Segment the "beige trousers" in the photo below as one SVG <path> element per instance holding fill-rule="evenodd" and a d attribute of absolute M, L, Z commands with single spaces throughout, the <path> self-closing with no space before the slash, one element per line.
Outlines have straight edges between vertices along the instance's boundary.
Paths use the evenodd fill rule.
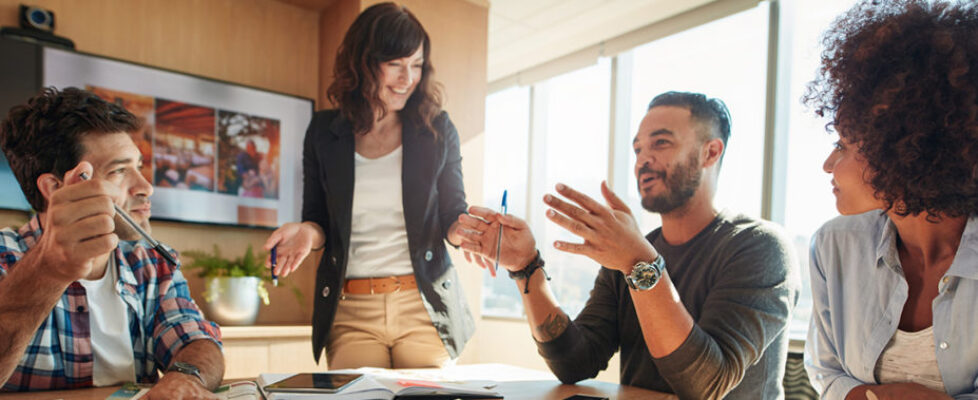
<path fill-rule="evenodd" d="M 418 290 L 414 289 L 384 294 L 345 294 L 341 297 L 330 333 L 327 355 L 329 370 L 367 367 L 392 368 L 440 368 L 448 362 L 450 358 L 425 308 Z"/>

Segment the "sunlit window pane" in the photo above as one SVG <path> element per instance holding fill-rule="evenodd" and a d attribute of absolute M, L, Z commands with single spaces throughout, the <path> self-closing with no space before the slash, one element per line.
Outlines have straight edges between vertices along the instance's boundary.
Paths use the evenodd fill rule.
<path fill-rule="evenodd" d="M 554 187 L 557 183 L 563 183 L 596 199 L 601 199 L 599 183 L 607 178 L 608 164 L 611 64 L 609 59 L 601 59 L 597 64 L 552 78 L 547 83 L 546 108 L 546 130 L 542 152 L 534 153 L 536 159 L 532 161 L 536 167 L 542 161 L 545 179 L 542 191 L 555 194 Z M 548 207 L 542 202 L 542 192 L 534 190 L 536 195 L 529 204 L 531 211 L 531 223 L 538 242 L 538 246 L 548 264 L 552 279 L 551 283 L 562 309 L 573 317 L 582 309 L 587 299 L 600 266 L 589 258 L 556 250 L 552 245 L 555 239 L 577 243 L 582 239 L 546 219 L 544 213 Z"/>
<path fill-rule="evenodd" d="M 489 207 L 500 207 L 503 190 L 508 190 L 507 202 L 509 212 L 521 216 L 526 215 L 526 195 L 528 175 L 530 92 L 528 87 L 512 87 L 492 94 L 487 97 L 485 147 L 484 198 L 482 204 Z M 505 271 L 501 271 L 499 279 L 493 279 L 486 270 L 483 281 L 483 315 L 520 317 L 522 310 L 521 299 L 513 283 L 507 276 Z"/>
<path fill-rule="evenodd" d="M 812 307 L 809 272 L 809 249 L 811 235 L 824 223 L 838 214 L 835 208 L 835 200 L 831 191 L 830 176 L 822 170 L 822 163 L 831 150 L 835 137 L 825 132 L 826 120 L 816 118 L 813 112 L 801 103 L 807 84 L 814 79 L 821 52 L 820 37 L 835 18 L 854 4 L 854 0 L 825 0 L 817 2 L 800 2 L 786 9 L 785 17 L 793 31 L 790 84 L 788 157 L 785 208 L 785 228 L 794 241 L 801 266 L 802 292 L 790 326 L 790 338 L 804 340 L 806 336 Z"/>

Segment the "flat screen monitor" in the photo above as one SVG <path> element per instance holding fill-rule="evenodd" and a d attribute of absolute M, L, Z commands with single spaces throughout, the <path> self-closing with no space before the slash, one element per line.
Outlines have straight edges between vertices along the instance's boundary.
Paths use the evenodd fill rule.
<path fill-rule="evenodd" d="M 144 122 L 144 129 L 130 134 L 143 156 L 143 176 L 153 184 L 152 211 L 154 219 L 270 228 L 299 219 L 301 204 L 301 148 L 305 129 L 312 117 L 313 101 L 308 99 L 118 60 L 44 46 L 41 51 L 41 87 L 73 87 L 84 88 L 109 101 L 123 106 Z M 2 186 L 0 208 L 25 209 L 26 201 L 11 194 L 8 186 Z M 4 161 L 0 166 L 0 185 L 17 185 Z"/>

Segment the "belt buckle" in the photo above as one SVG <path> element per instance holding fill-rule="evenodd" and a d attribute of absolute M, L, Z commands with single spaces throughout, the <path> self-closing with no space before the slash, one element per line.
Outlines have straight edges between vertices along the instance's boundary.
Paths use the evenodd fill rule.
<path fill-rule="evenodd" d="M 368 281 L 370 289 L 370 294 L 373 295 L 374 293 L 374 287 L 372 277 L 368 277 Z"/>
<path fill-rule="evenodd" d="M 399 277 L 397 276 L 395 276 L 391 278 L 393 278 L 396 285 L 396 290 L 395 288 L 394 293 L 396 293 L 400 291 L 401 289 L 401 282 Z"/>

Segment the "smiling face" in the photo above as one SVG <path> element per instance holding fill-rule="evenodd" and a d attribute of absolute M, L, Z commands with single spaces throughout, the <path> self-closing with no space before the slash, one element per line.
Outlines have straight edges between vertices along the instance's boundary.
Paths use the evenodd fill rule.
<path fill-rule="evenodd" d="M 124 210 L 146 231 L 150 231 L 149 219 L 151 214 L 151 204 L 149 198 L 153 192 L 153 187 L 143 176 L 140 172 L 142 161 L 141 154 L 129 135 L 123 132 L 103 134 L 87 134 L 81 140 L 81 145 L 84 150 L 81 160 L 90 162 L 94 169 L 94 176 L 111 182 L 119 186 L 125 197 L 113 199 L 115 203 Z M 140 235 L 123 220 L 121 216 L 115 215 L 115 232 L 121 240 L 140 240 Z"/>
<path fill-rule="evenodd" d="M 667 106 L 658 106 L 652 108 L 645 116 L 633 141 L 633 148 L 636 156 L 635 173 L 643 208 L 651 212 L 668 213 L 686 204 L 700 186 L 703 172 L 699 153 L 702 146 L 689 110 L 681 107 Z"/>
<path fill-rule="evenodd" d="M 822 165 L 825 172 L 832 174 L 833 193 L 836 197 L 836 206 L 841 215 L 851 215 L 858 214 L 875 209 L 881 209 L 885 207 L 884 202 L 876 198 L 874 190 L 868 181 L 872 176 L 872 172 L 866 160 L 860 154 L 857 146 L 841 137 L 835 147 Z"/>
<path fill-rule="evenodd" d="M 421 80 L 424 62 L 423 45 L 409 56 L 385 61 L 380 63 L 380 80 L 379 97 L 388 111 L 398 111 L 404 108 L 408 100 Z"/>

